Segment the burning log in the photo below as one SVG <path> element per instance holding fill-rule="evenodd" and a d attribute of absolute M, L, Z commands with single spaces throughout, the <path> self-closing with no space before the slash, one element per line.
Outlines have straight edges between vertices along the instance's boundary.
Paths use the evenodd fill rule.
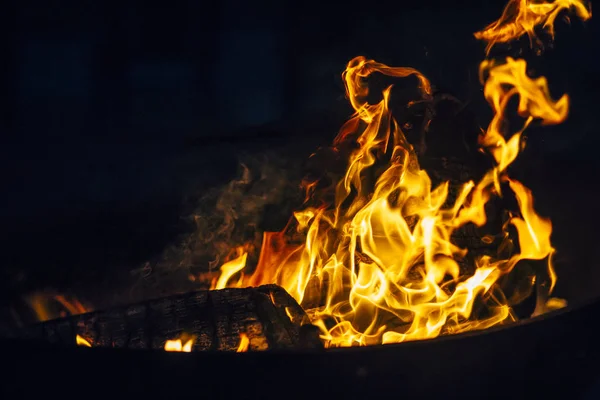
<path fill-rule="evenodd" d="M 247 351 L 294 348 L 314 348 L 321 345 L 317 331 L 306 326 L 309 318 L 295 300 L 283 289 L 275 285 L 265 285 L 257 288 L 229 289 L 196 292 L 172 296 L 108 310 L 88 313 L 44 322 L 26 328 L 18 335 L 24 338 L 71 346 L 105 347 L 135 349 L 166 349 L 165 345 L 174 341 L 192 343 L 191 349 L 174 351 L 235 351 L 240 349 L 240 340 L 244 339 Z"/>

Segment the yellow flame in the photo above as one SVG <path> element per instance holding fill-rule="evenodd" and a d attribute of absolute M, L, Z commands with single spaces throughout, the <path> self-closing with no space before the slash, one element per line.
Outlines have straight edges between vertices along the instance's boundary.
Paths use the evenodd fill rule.
<path fill-rule="evenodd" d="M 366 102 L 368 91 L 363 79 L 373 72 L 388 73 L 393 76 L 418 75 L 422 98 L 428 98 L 430 84 L 415 70 L 390 68 L 360 57 L 350 62 L 344 74 L 349 97 L 359 119 L 366 125 L 358 140 L 361 146 L 351 155 L 345 177 L 338 183 L 334 207 L 317 209 L 310 208 L 295 213 L 298 229 L 306 231 L 305 244 L 288 251 L 272 243 L 266 236 L 256 272 L 259 279 L 247 279 L 242 284 L 278 283 L 300 302 L 310 302 L 325 291 L 323 304 L 308 311 L 323 331 L 323 337 L 331 346 L 347 346 L 355 344 L 386 343 L 435 337 L 444 332 L 459 332 L 490 327 L 511 317 L 510 307 L 488 294 L 502 275 L 507 275 L 521 259 L 547 259 L 552 291 L 556 278 L 550 261 L 554 250 L 550 243 L 551 223 L 535 214 L 530 192 L 520 183 L 507 177 L 506 170 L 519 154 L 521 132 L 536 118 L 549 125 L 562 122 L 568 113 L 568 96 L 552 101 L 544 78 L 532 79 L 527 76 L 525 61 L 508 59 L 503 63 L 482 62 L 482 76 L 487 73 L 484 93 L 496 115 L 480 139 L 480 144 L 491 153 L 497 164 L 478 183 L 468 182 L 454 203 L 448 206 L 448 182 L 434 188 L 427 173 L 419 168 L 418 160 L 388 110 L 390 88 L 386 89 L 380 103 L 371 105 Z M 507 182 L 517 198 L 520 210 L 510 221 L 518 230 L 520 252 L 505 259 L 477 258 L 474 275 L 461 277 L 459 263 L 468 253 L 451 242 L 452 233 L 466 224 L 486 225 L 485 205 L 493 196 L 498 195 L 501 182 Z M 519 96 L 518 112 L 525 120 L 524 126 L 506 140 L 502 126 L 508 100 L 514 96 Z M 392 148 L 388 168 L 381 173 L 372 188 L 365 186 L 363 173 L 377 161 L 375 154 L 384 154 L 388 147 Z M 487 314 L 484 318 L 472 319 L 473 306 L 478 299 L 487 305 Z M 223 287 L 232 271 L 228 264 L 224 265 L 219 287 Z M 309 282 L 315 283 L 319 290 L 308 290 Z"/>
<path fill-rule="evenodd" d="M 535 28 L 541 25 L 545 31 L 549 33 L 552 39 L 554 36 L 554 27 L 555 21 L 561 12 L 566 10 L 574 11 L 575 15 L 584 21 L 591 18 L 591 4 L 588 6 L 587 2 L 582 0 L 556 0 L 552 1 L 536 0 L 509 0 L 500 19 L 492 23 L 481 31 L 474 34 L 476 38 L 487 42 L 486 51 L 487 55 L 496 43 L 507 43 L 519 38 L 527 33 L 532 46 L 534 41 L 541 44 L 535 33 Z"/>
<path fill-rule="evenodd" d="M 549 297 L 557 283 L 552 261 L 555 250 L 551 244 L 552 224 L 535 213 L 531 192 L 521 183 L 508 177 L 508 169 L 523 148 L 522 133 L 534 120 L 547 125 L 562 123 L 568 115 L 569 99 L 567 95 L 552 100 L 545 77 L 531 79 L 526 72 L 526 61 L 518 59 L 486 60 L 479 65 L 484 94 L 494 113 L 489 126 L 479 137 L 479 146 L 493 157 L 494 165 L 479 181 L 466 182 L 455 198 L 449 198 L 449 181 L 434 187 L 426 171 L 421 169 L 415 152 L 389 110 L 392 85 L 383 90 L 381 100 L 373 105 L 367 101 L 370 95 L 367 77 L 375 73 L 401 78 L 413 77 L 417 85 L 417 96 L 407 106 L 432 100 L 431 84 L 421 73 L 411 68 L 393 68 L 362 57 L 357 57 L 349 62 L 343 74 L 347 96 L 356 113 L 342 128 L 334 142 L 335 147 L 354 140 L 359 146 L 350 154 L 345 174 L 335 187 L 332 203 L 324 201 L 331 194 L 307 183 L 305 203 L 326 204 L 297 211 L 290 223 L 305 236 L 304 244 L 297 245 L 287 238 L 288 227 L 281 232 L 266 232 L 255 272 L 236 281 L 231 276 L 242 269 L 246 259 L 223 265 L 218 287 L 255 286 L 274 282 L 286 289 L 307 311 L 328 346 L 354 346 L 433 338 L 439 335 L 482 329 L 516 319 L 511 306 L 526 296 L 519 293 L 508 296 L 503 279 L 526 260 L 546 262 L 546 276 L 529 276 L 519 283 L 519 290 L 528 295 L 536 286 L 538 291 L 535 315 L 566 305 L 565 301 Z M 486 203 L 500 195 L 503 186 L 516 197 L 519 209 L 510 211 L 511 219 L 497 234 L 484 236 L 483 240 L 493 244 L 496 237 L 502 239 L 497 256 L 472 254 L 453 243 L 453 234 L 467 225 L 485 226 L 487 222 Z M 506 123 L 508 102 L 516 96 L 518 100 L 517 111 L 524 124 L 510 132 Z M 551 23 L 556 18 L 555 7 L 543 15 Z M 520 2 L 535 12 L 549 7 Z M 566 2 L 555 2 L 552 7 L 564 6 Z"/>
<path fill-rule="evenodd" d="M 227 282 L 237 273 L 243 270 L 246 265 L 247 256 L 247 252 L 244 251 L 243 247 L 237 248 L 237 252 L 241 254 L 234 259 L 222 265 L 220 269 L 220 274 L 218 280 L 211 285 L 211 290 L 218 289 L 223 289 L 227 286 Z"/>
<path fill-rule="evenodd" d="M 240 342 L 236 352 L 247 352 L 249 347 L 249 340 L 248 336 L 244 333 L 241 333 L 240 336 Z"/>
<path fill-rule="evenodd" d="M 89 341 L 77 334 L 76 337 L 76 344 L 79 346 L 88 347 L 92 347 L 91 343 Z"/>
<path fill-rule="evenodd" d="M 526 71 L 527 65 L 525 60 L 508 57 L 502 65 L 496 61 L 486 60 L 480 64 L 480 78 L 484 81 L 484 75 L 488 75 L 484 88 L 484 96 L 494 110 L 494 116 L 485 134 L 480 137 L 480 144 L 490 152 L 498 164 L 498 172 L 503 172 L 516 158 L 520 150 L 521 134 L 533 120 L 538 119 L 545 125 L 557 124 L 563 122 L 568 115 L 569 103 L 569 97 L 565 94 L 558 101 L 553 101 L 549 92 L 547 80 L 543 77 L 532 79 L 528 77 Z M 518 109 L 518 114 L 526 120 L 523 125 L 507 142 L 504 137 L 502 126 L 507 104 L 515 96 L 519 96 Z"/>
<path fill-rule="evenodd" d="M 164 347 L 164 351 L 177 352 L 192 352 L 192 347 L 195 341 L 195 337 L 183 334 L 180 338 L 166 341 Z"/>
<path fill-rule="evenodd" d="M 384 88 L 380 102 L 370 103 L 369 77 L 374 73 L 396 78 L 411 78 L 416 80 L 418 97 L 408 102 L 407 107 L 432 100 L 432 87 L 427 78 L 416 69 L 403 67 L 395 68 L 359 56 L 350 61 L 342 75 L 347 96 L 356 114 L 341 128 L 333 147 L 352 141 L 359 145 L 349 156 L 346 172 L 335 186 L 332 203 L 324 201 L 330 196 L 313 181 L 304 181 L 305 203 L 324 204 L 296 211 L 289 223 L 306 238 L 299 246 L 286 236 L 290 225 L 280 232 L 265 232 L 257 266 L 252 274 L 243 274 L 251 244 L 234 248 L 210 288 L 218 289 L 275 283 L 285 288 L 307 311 L 328 346 L 366 345 L 432 338 L 445 333 L 455 333 L 487 328 L 515 318 L 501 280 L 524 260 L 545 261 L 547 277 L 528 276 L 519 288 L 528 295 L 536 284 L 538 291 L 534 316 L 567 305 L 564 300 L 550 297 L 557 280 L 552 261 L 555 250 L 551 243 L 552 223 L 536 213 L 531 192 L 524 184 L 508 176 L 508 169 L 523 148 L 522 133 L 534 120 L 546 125 L 562 123 L 568 116 L 569 98 L 566 94 L 553 101 L 545 77 L 529 78 L 525 59 L 484 60 L 479 67 L 485 97 L 494 112 L 491 122 L 479 138 L 479 145 L 492 156 L 496 164 L 478 181 L 466 182 L 453 200 L 449 196 L 449 182 L 434 187 L 426 171 L 421 169 L 416 154 L 389 109 L 392 86 Z M 474 35 L 487 43 L 487 54 L 496 43 L 507 43 L 527 34 L 531 44 L 542 44 L 535 31 L 540 25 L 553 39 L 555 21 L 562 11 L 573 11 L 582 21 L 591 18 L 591 5 L 583 0 L 509 0 L 500 19 Z M 469 250 L 452 243 L 452 234 L 470 224 L 481 227 L 487 224 L 486 205 L 494 196 L 500 196 L 503 183 L 517 199 L 518 207 L 498 234 L 482 236 L 483 243 L 492 244 L 498 237 L 503 239 L 497 256 L 475 255 L 471 271 L 465 273 L 461 267 L 467 262 Z M 40 321 L 89 311 L 78 301 L 57 294 L 37 293 L 27 299 Z M 518 99 L 517 113 L 523 118 L 522 126 L 510 132 L 506 127 L 507 105 L 516 95 Z M 166 341 L 165 351 L 191 352 L 195 338 L 184 334 L 180 338 Z M 249 347 L 249 337 L 242 332 L 237 352 L 246 352 Z M 76 345 L 92 347 L 89 341 L 77 334 Z M 61 306 L 59 314 L 50 306 L 53 301 Z M 509 229 L 512 225 L 518 238 L 515 242 Z M 249 181 L 246 167 L 243 182 Z"/>

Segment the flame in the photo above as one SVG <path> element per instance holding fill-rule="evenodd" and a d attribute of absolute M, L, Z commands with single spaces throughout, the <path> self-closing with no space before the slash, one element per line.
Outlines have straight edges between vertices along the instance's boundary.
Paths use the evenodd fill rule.
<path fill-rule="evenodd" d="M 216 287 L 239 287 L 275 283 L 286 289 L 307 311 L 328 346 L 367 345 L 433 338 L 439 335 L 483 329 L 518 318 L 510 307 L 522 301 L 537 287 L 537 304 L 532 316 L 565 306 L 566 301 L 550 297 L 557 281 L 552 261 L 555 250 L 551 243 L 552 223 L 535 212 L 532 193 L 524 184 L 509 177 L 508 169 L 524 147 L 521 134 L 535 120 L 544 125 L 560 124 L 568 117 L 569 98 L 566 94 L 554 101 L 544 77 L 532 78 L 527 75 L 527 61 L 520 59 L 484 60 L 479 67 L 485 96 L 495 115 L 478 139 L 481 149 L 491 155 L 495 165 L 479 180 L 464 183 L 455 198 L 449 198 L 449 181 L 434 187 L 426 171 L 421 169 L 416 154 L 388 108 L 393 86 L 384 89 L 378 102 L 371 104 L 368 79 L 374 72 L 396 78 L 413 78 L 417 86 L 417 95 L 406 107 L 432 100 L 431 83 L 418 71 L 411 68 L 393 68 L 363 57 L 357 57 L 349 62 L 343 74 L 347 96 L 356 113 L 341 129 L 334 142 L 335 150 L 351 140 L 359 144 L 349 156 L 346 172 L 333 189 L 333 201 L 327 202 L 331 194 L 312 182 L 304 182 L 306 208 L 295 212 L 287 227 L 282 232 L 265 232 L 256 270 L 235 281 L 231 277 L 245 267 L 245 254 L 224 265 Z M 541 24 L 553 34 L 552 25 L 560 10 L 573 7 L 584 20 L 591 15 L 581 2 L 573 0 L 539 3 L 510 1 L 502 19 L 476 35 L 493 43 L 510 40 L 525 33 L 533 36 L 533 26 Z M 496 256 L 473 254 L 453 243 L 453 234 L 469 224 L 485 228 L 487 221 L 486 206 L 493 197 L 514 195 L 518 206 L 500 232 L 481 238 L 488 245 L 499 239 Z M 505 283 L 515 269 L 517 274 L 531 262 L 543 262 L 546 266 L 536 274 L 520 281 L 516 290 Z M 509 131 L 507 121 L 509 101 L 516 97 L 518 101 L 517 113 L 523 120 L 522 126 Z M 301 245 L 294 240 L 299 233 L 305 238 Z"/>
<path fill-rule="evenodd" d="M 569 97 L 565 94 L 557 102 L 551 99 L 546 78 L 542 77 L 533 80 L 527 76 L 526 70 L 527 66 L 525 60 L 507 57 L 504 64 L 491 60 L 484 60 L 480 66 L 480 77 L 483 82 L 486 72 L 489 77 L 485 81 L 484 96 L 493 109 L 494 115 L 485 135 L 481 136 L 479 143 L 488 149 L 498 164 L 498 172 L 504 171 L 516 158 L 519 152 L 521 144 L 521 134 L 534 119 L 539 119 L 545 125 L 557 124 L 563 122 L 568 115 Z M 526 120 L 521 129 L 510 138 L 508 142 L 503 138 L 502 129 L 506 107 L 511 98 L 519 95 L 518 114 Z"/>
<path fill-rule="evenodd" d="M 517 319 L 512 307 L 537 290 L 537 301 L 532 316 L 566 306 L 565 300 L 550 297 L 558 280 L 553 266 L 552 222 L 536 213 L 532 193 L 525 185 L 509 176 L 509 168 L 524 148 L 523 133 L 535 120 L 545 126 L 562 123 L 568 116 L 570 101 L 566 93 L 556 100 L 551 97 L 546 77 L 529 78 L 526 60 L 510 58 L 482 61 L 479 71 L 484 95 L 493 112 L 493 118 L 478 139 L 479 146 L 492 157 L 493 165 L 479 180 L 464 183 L 456 196 L 450 196 L 449 181 L 434 186 L 427 172 L 420 167 L 416 153 L 390 111 L 391 85 L 382 90 L 379 99 L 370 92 L 369 79 L 373 74 L 412 80 L 417 84 L 413 99 L 407 101 L 406 108 L 433 101 L 432 87 L 428 79 L 415 68 L 393 67 L 359 56 L 350 61 L 342 75 L 348 99 L 355 112 L 333 141 L 333 150 L 339 153 L 351 147 L 345 172 L 335 185 L 327 186 L 308 178 L 301 183 L 305 193 L 304 209 L 296 211 L 282 232 L 264 232 L 257 264 L 253 273 L 244 273 L 253 243 L 237 246 L 227 253 L 227 246 L 221 246 L 215 265 L 226 255 L 218 277 L 212 280 L 211 289 L 278 284 L 298 301 L 321 332 L 321 337 L 329 347 L 379 344 L 434 338 L 440 335 L 483 329 Z M 572 10 L 584 21 L 591 17 L 591 10 L 583 0 L 557 0 L 550 2 L 527 0 L 510 0 L 501 18 L 474 36 L 488 42 L 487 54 L 496 43 L 507 43 L 526 34 L 541 45 L 534 28 L 541 25 L 553 38 L 555 18 L 564 10 Z M 486 206 L 492 199 L 508 195 L 516 199 L 516 210 L 507 210 L 509 218 L 499 232 L 482 235 L 482 242 L 497 247 L 496 254 L 473 254 L 453 242 L 453 235 L 468 226 L 487 227 L 488 218 Z M 164 351 L 191 352 L 195 337 L 183 334 L 180 338 L 166 341 Z M 30 301 L 40 320 L 51 319 L 46 297 L 33 296 Z M 72 314 L 87 312 L 81 303 L 57 295 L 50 297 Z M 523 119 L 520 127 L 509 129 L 507 122 L 509 101 L 518 99 L 517 114 Z M 528 263 L 543 263 L 544 267 L 520 280 L 515 288 L 506 283 L 523 271 L 527 272 Z M 217 205 L 227 213 L 225 232 L 232 231 L 235 214 L 226 207 L 227 201 L 222 199 Z M 248 352 L 250 338 L 242 332 L 237 352 Z M 243 180 L 233 182 L 233 186 L 249 183 L 249 170 L 245 166 Z M 91 343 L 77 334 L 77 345 L 91 347 Z"/>
<path fill-rule="evenodd" d="M 164 347 L 164 351 L 177 352 L 192 352 L 192 347 L 195 341 L 195 337 L 183 334 L 180 338 L 175 339 L 166 341 Z"/>
<path fill-rule="evenodd" d="M 76 336 L 76 344 L 79 346 L 88 347 L 92 347 L 91 343 L 87 340 L 78 334 Z"/>
<path fill-rule="evenodd" d="M 240 343 L 236 351 L 237 352 L 247 352 L 249 347 L 249 340 L 248 336 L 244 333 L 240 333 Z"/>
<path fill-rule="evenodd" d="M 502 63 L 485 60 L 481 65 L 482 80 L 486 74 L 484 93 L 495 114 L 488 128 L 479 139 L 480 145 L 492 155 L 496 164 L 478 183 L 467 182 L 453 204 L 448 204 L 448 181 L 434 188 L 427 173 L 420 169 L 416 155 L 388 110 L 391 86 L 384 90 L 382 100 L 376 104 L 367 103 L 368 88 L 363 79 L 375 72 L 402 77 L 417 76 L 421 98 L 428 100 L 431 92 L 429 81 L 417 71 L 405 68 L 392 68 L 358 56 L 349 63 L 344 74 L 348 96 L 356 112 L 353 123 L 345 125 L 342 135 L 349 137 L 358 132 L 346 128 L 364 126 L 358 138 L 359 148 L 351 154 L 345 176 L 337 184 L 334 204 L 330 207 L 310 208 L 294 213 L 296 229 L 306 234 L 304 245 L 289 245 L 283 232 L 266 233 L 255 273 L 232 286 L 251 286 L 274 282 L 282 286 L 304 306 L 321 303 L 308 310 L 314 323 L 321 327 L 323 339 L 331 346 L 349 346 L 432 338 L 444 333 L 486 328 L 516 317 L 501 295 L 500 278 L 510 273 L 521 260 L 546 260 L 550 285 L 540 296 L 538 311 L 545 307 L 556 281 L 551 259 L 555 249 L 550 244 L 551 222 L 535 214 L 531 193 L 523 184 L 508 177 L 506 170 L 520 152 L 522 131 L 535 119 L 545 124 L 558 124 L 567 117 L 569 100 L 566 95 L 555 101 L 550 96 L 545 77 L 532 79 L 526 75 L 526 61 L 508 58 Z M 484 226 L 487 220 L 485 206 L 491 198 L 501 194 L 500 188 L 505 182 L 517 198 L 519 210 L 513 214 L 509 224 L 516 228 L 520 251 L 505 257 L 478 256 L 475 261 L 475 271 L 470 275 L 461 274 L 459 262 L 464 262 L 468 251 L 453 244 L 451 238 L 455 231 L 468 224 Z M 504 122 L 508 102 L 514 95 L 519 97 L 518 113 L 526 122 L 506 140 Z M 372 185 L 365 185 L 367 171 L 384 157 L 389 164 Z M 242 262 L 236 259 L 235 268 L 230 263 L 224 264 L 218 287 L 223 287 L 233 272 L 241 269 Z M 478 301 L 486 310 L 483 317 L 473 317 L 473 308 Z M 505 226 L 504 236 L 509 240 L 509 226 Z"/>
<path fill-rule="evenodd" d="M 64 295 L 50 292 L 37 292 L 29 296 L 28 296 L 26 300 L 34 312 L 38 321 L 42 322 L 68 315 L 77 315 L 92 311 L 86 307 L 76 298 L 68 298 Z M 58 311 L 56 306 L 61 309 Z"/>
<path fill-rule="evenodd" d="M 193 343 L 193 340 L 189 340 L 184 343 L 183 345 L 181 339 L 177 339 L 175 340 L 167 340 L 165 344 L 164 349 L 165 351 L 180 352 L 191 352 L 192 347 Z"/>
<path fill-rule="evenodd" d="M 490 24 L 483 30 L 474 34 L 476 38 L 487 42 L 486 53 L 488 54 L 496 43 L 507 43 L 519 38 L 527 33 L 531 47 L 534 41 L 539 44 L 542 44 L 535 33 L 535 28 L 541 25 L 546 32 L 554 39 L 554 24 L 556 19 L 563 10 L 574 11 L 575 15 L 584 21 L 591 18 L 591 3 L 588 7 L 586 0 L 556 0 L 552 1 L 536 0 L 509 0 L 500 19 Z"/>
<path fill-rule="evenodd" d="M 220 269 L 220 274 L 218 280 L 214 280 L 211 286 L 211 290 L 219 289 L 223 289 L 227 287 L 227 282 L 237 273 L 243 270 L 246 265 L 247 256 L 247 252 L 243 246 L 241 246 L 235 249 L 236 257 L 222 265 Z M 243 280 L 243 274 L 241 278 Z"/>

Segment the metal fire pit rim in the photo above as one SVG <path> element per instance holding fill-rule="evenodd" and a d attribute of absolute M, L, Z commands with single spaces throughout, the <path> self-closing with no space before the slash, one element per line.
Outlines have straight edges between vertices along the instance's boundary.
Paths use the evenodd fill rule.
<path fill-rule="evenodd" d="M 278 357 L 282 355 L 298 356 L 327 355 L 334 357 L 338 355 L 349 355 L 363 352 L 369 353 L 405 351 L 426 347 L 441 346 L 458 342 L 462 343 L 473 338 L 481 338 L 485 340 L 494 341 L 490 336 L 497 336 L 507 331 L 516 332 L 532 326 L 540 326 L 575 312 L 584 312 L 590 308 L 600 308 L 600 296 L 537 316 L 525 319 L 512 323 L 496 326 L 486 329 L 441 336 L 434 338 L 395 343 L 373 345 L 365 346 L 339 347 L 323 349 L 313 349 L 309 348 L 297 349 L 291 348 L 239 353 L 227 351 L 177 352 L 169 352 L 159 349 L 133 349 L 97 347 L 93 348 L 83 347 L 72 347 L 48 343 L 42 341 L 23 339 L 13 339 L 1 340 L 2 342 L 11 341 L 15 346 L 34 345 L 44 349 L 60 350 L 64 351 L 113 353 L 120 354 L 127 353 L 150 354 L 166 353 L 165 357 L 240 357 Z"/>
<path fill-rule="evenodd" d="M 556 397 L 557 393 L 569 394 L 563 398 L 578 398 L 573 391 L 584 392 L 595 382 L 600 382 L 600 345 L 595 329 L 589 329 L 589 321 L 600 318 L 600 297 L 581 304 L 508 326 L 515 329 L 498 328 L 430 340 L 360 348 L 331 349 L 327 351 L 314 350 L 251 352 L 244 354 L 218 352 L 174 353 L 157 350 L 125 351 L 130 349 L 68 347 L 64 348 L 15 340 L 0 340 L 0 358 L 8 365 L 5 383 L 22 399 L 24 392 L 46 394 L 49 388 L 70 377 L 68 393 L 77 394 L 90 391 L 90 376 L 97 384 L 93 388 L 108 395 L 129 390 L 155 395 L 160 392 L 167 398 L 181 398 L 188 394 L 197 395 L 198 390 L 215 398 L 281 398 L 281 388 L 285 389 L 287 398 L 308 398 L 316 392 L 335 398 L 371 398 L 374 393 L 397 393 L 401 386 L 403 394 L 423 398 L 510 398 L 529 398 Z M 31 376 L 36 376 L 36 385 L 31 384 Z"/>

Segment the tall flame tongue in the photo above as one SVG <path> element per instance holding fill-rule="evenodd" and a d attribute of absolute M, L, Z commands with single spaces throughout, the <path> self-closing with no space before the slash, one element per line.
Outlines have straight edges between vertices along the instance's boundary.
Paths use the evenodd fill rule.
<path fill-rule="evenodd" d="M 495 166 L 478 181 L 464 184 L 455 198 L 450 198 L 448 181 L 433 188 L 431 178 L 420 167 L 415 153 L 389 109 L 392 86 L 384 88 L 380 102 L 370 104 L 366 98 L 372 98 L 367 79 L 375 73 L 397 78 L 416 78 L 419 96 L 407 105 L 432 99 L 430 82 L 413 68 L 393 68 L 358 56 L 349 62 L 343 75 L 348 98 L 356 114 L 343 127 L 333 145 L 355 140 L 359 146 L 350 154 L 345 175 L 337 184 L 333 201 L 326 202 L 327 196 L 309 183 L 309 198 L 316 204 L 326 204 L 296 212 L 288 227 L 283 232 L 266 232 L 256 270 L 240 279 L 233 276 L 245 266 L 245 252 L 224 266 L 218 287 L 247 286 L 274 283 L 281 285 L 306 309 L 313 323 L 321 328 L 327 346 L 353 346 L 432 338 L 442 334 L 486 328 L 516 317 L 511 308 L 537 287 L 536 315 L 564 305 L 564 301 L 549 297 L 557 280 L 552 265 L 551 222 L 535 213 L 531 192 L 521 183 L 508 177 L 507 168 L 517 157 L 522 147 L 521 134 L 535 119 L 546 125 L 562 123 L 568 115 L 569 98 L 566 94 L 556 101 L 551 98 L 545 78 L 532 79 L 527 76 L 525 60 L 483 61 L 480 68 L 485 97 L 495 113 L 488 128 L 480 135 L 479 144 L 495 159 Z M 486 205 L 492 198 L 503 195 L 502 190 L 513 192 L 518 204 L 500 233 L 497 256 L 471 254 L 452 242 L 453 233 L 469 224 L 481 227 L 487 224 Z M 577 1 L 557 1 L 551 5 L 520 1 L 518 13 L 544 11 L 544 17 L 530 22 L 550 24 L 556 16 L 557 8 L 575 6 L 580 15 L 586 15 Z M 522 259 L 545 263 L 545 267 L 519 281 L 515 289 L 503 284 L 522 268 Z M 518 99 L 518 113 L 524 122 L 518 131 L 506 132 L 505 123 L 508 102 L 516 95 Z M 489 40 L 498 41 L 509 36 L 493 36 L 493 29 L 506 25 L 506 12 L 499 22 L 485 31 Z M 508 28 L 513 38 L 521 29 L 530 33 L 532 28 L 517 17 L 520 28 Z M 301 245 L 294 241 L 299 234 L 304 238 Z M 470 273 L 462 267 L 471 264 Z"/>
<path fill-rule="evenodd" d="M 509 1 L 500 19 L 490 24 L 483 30 L 474 34 L 476 38 L 487 41 L 488 43 L 486 50 L 488 54 L 492 48 L 496 43 L 507 43 L 527 34 L 531 45 L 535 42 L 541 44 L 535 32 L 535 28 L 540 25 L 546 30 L 553 39 L 554 35 L 554 24 L 556 19 L 562 11 L 569 10 L 573 10 L 578 17 L 583 20 L 588 20 L 591 16 L 591 8 L 586 7 L 586 1 L 582 0 L 556 0 L 552 1 L 536 0 L 509 0 Z"/>

